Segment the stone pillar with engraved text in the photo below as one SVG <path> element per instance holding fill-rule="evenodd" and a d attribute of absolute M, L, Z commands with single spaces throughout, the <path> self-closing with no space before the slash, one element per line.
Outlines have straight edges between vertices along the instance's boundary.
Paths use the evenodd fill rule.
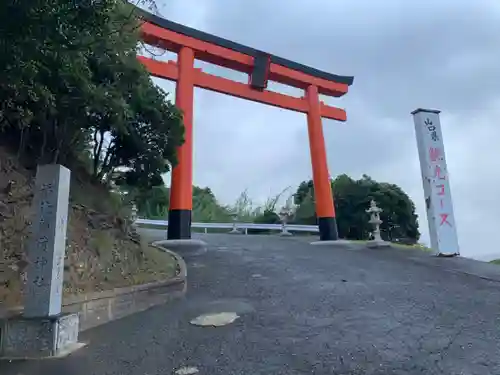
<path fill-rule="evenodd" d="M 70 171 L 61 165 L 50 164 L 39 166 L 37 170 L 33 205 L 34 217 L 32 224 L 31 236 L 27 250 L 28 265 L 23 314 L 12 318 L 5 321 L 0 329 L 2 336 L 0 340 L 0 357 L 5 358 L 35 358 L 59 356 L 72 351 L 82 346 L 78 343 L 79 317 L 77 313 L 62 314 L 63 279 L 68 213 L 70 182 Z"/>

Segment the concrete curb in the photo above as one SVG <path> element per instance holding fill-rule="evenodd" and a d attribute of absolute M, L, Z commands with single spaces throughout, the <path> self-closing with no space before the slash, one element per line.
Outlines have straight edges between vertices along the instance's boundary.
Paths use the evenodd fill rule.
<path fill-rule="evenodd" d="M 162 242 L 160 241 L 156 241 L 150 244 L 150 246 L 154 247 L 171 255 L 176 261 L 178 265 L 179 270 L 178 268 L 179 275 L 175 277 L 184 279 L 185 281 L 187 278 L 187 266 L 185 261 L 180 255 L 175 252 L 168 249 L 162 246 L 157 242 Z"/>
<path fill-rule="evenodd" d="M 196 256 L 204 253 L 208 250 L 208 246 L 206 242 L 199 239 L 193 239 L 171 240 L 160 240 L 152 242 L 152 246 L 166 250 L 167 249 L 174 249 L 176 254 L 180 254 L 187 257 L 192 256 Z"/>
<path fill-rule="evenodd" d="M 80 324 L 79 331 L 81 332 L 98 326 L 145 310 L 183 296 L 187 289 L 187 267 L 185 261 L 181 256 L 170 250 L 155 245 L 151 245 L 159 250 L 167 252 L 175 259 L 178 265 L 178 275 L 170 279 L 151 283 L 120 288 L 99 292 L 94 292 L 68 298 L 64 302 L 62 309 L 64 313 L 79 313 L 80 319 Z M 0 332 L 2 331 L 8 319 L 19 315 L 23 312 L 21 307 L 15 307 L 0 312 Z"/>

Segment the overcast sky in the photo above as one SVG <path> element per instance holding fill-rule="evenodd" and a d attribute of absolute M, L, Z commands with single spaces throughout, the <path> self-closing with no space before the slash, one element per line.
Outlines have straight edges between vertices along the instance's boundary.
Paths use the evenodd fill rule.
<path fill-rule="evenodd" d="M 354 84 L 344 98 L 327 100 L 331 104 L 347 108 L 348 120 L 345 124 L 329 120 L 323 121 L 330 173 L 334 176 L 343 172 L 358 179 L 364 172 L 377 180 L 399 184 L 410 196 L 417 206 L 423 241 L 429 240 L 414 128 L 410 112 L 419 107 L 440 109 L 459 239 L 462 255 L 479 257 L 489 253 L 500 253 L 497 239 L 500 227 L 500 169 L 495 167 L 500 155 L 498 144 L 500 136 L 500 6 L 498 0 L 451 1 L 399 0 L 160 0 L 159 9 L 162 16 L 177 22 L 336 74 L 355 76 Z M 232 203 L 245 188 L 255 201 L 264 201 L 269 196 L 312 177 L 305 115 L 200 90 L 195 93 L 194 137 L 195 141 L 194 184 L 209 186 L 223 203 Z M 174 84 L 157 80 L 166 91 L 174 92 Z M 241 75 L 229 75 L 239 80 Z"/>

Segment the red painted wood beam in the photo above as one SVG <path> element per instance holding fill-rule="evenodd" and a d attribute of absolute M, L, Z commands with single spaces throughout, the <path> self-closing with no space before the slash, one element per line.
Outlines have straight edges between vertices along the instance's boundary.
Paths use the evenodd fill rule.
<path fill-rule="evenodd" d="M 154 60 L 150 58 L 142 56 L 138 56 L 138 59 L 146 68 L 153 76 L 166 79 L 173 81 L 177 81 L 178 77 L 178 67 L 176 62 L 172 61 L 165 62 Z"/>
<path fill-rule="evenodd" d="M 204 72 L 200 69 L 194 69 L 194 86 L 212 91 L 271 105 L 277 107 L 304 113 L 308 113 L 308 101 L 304 98 L 299 98 L 266 90 L 262 91 L 257 91 L 252 89 L 246 84 L 237 82 L 221 77 L 209 74 Z M 157 61 L 140 55 L 139 59 L 153 76 L 174 81 L 178 80 L 178 68 L 176 63 L 172 61 L 167 62 Z M 321 115 L 322 117 L 339 121 L 346 121 L 346 113 L 344 109 L 334 107 L 321 103 Z"/>
<path fill-rule="evenodd" d="M 206 73 L 200 69 L 196 69 L 195 76 L 195 86 L 220 93 L 222 93 L 249 100 L 299 112 L 306 113 L 308 108 L 307 103 L 303 98 L 298 98 L 266 90 L 261 91 L 253 90 L 247 84 L 236 82 L 231 80 Z"/>
<path fill-rule="evenodd" d="M 249 74 L 252 70 L 254 62 L 254 57 L 233 50 L 199 40 L 146 22 L 142 25 L 141 30 L 142 40 L 146 43 L 155 46 L 177 53 L 182 46 L 188 47 L 194 50 L 196 59 Z M 270 64 L 269 80 L 299 88 L 304 89 L 311 85 L 317 86 L 320 94 L 338 97 L 348 93 L 348 85 L 323 79 L 273 63 Z"/>
<path fill-rule="evenodd" d="M 253 57 L 219 46 L 208 43 L 180 34 L 174 32 L 146 22 L 141 27 L 141 35 L 142 39 L 145 43 L 165 49 L 173 52 L 178 53 L 182 46 L 188 47 L 194 50 L 196 59 L 204 61 L 241 72 L 250 73 L 253 65 Z"/>
<path fill-rule="evenodd" d="M 340 97 L 344 95 L 348 92 L 348 85 L 329 81 L 319 78 L 310 76 L 310 75 L 297 71 L 288 68 L 277 64 L 271 63 L 269 76 L 269 80 L 306 90 L 311 85 L 317 86 L 320 94 L 336 97 Z"/>
<path fill-rule="evenodd" d="M 321 117 L 334 120 L 345 122 L 347 119 L 347 115 L 345 110 L 341 108 L 330 106 L 324 103 L 325 102 L 320 102 L 320 111 Z"/>

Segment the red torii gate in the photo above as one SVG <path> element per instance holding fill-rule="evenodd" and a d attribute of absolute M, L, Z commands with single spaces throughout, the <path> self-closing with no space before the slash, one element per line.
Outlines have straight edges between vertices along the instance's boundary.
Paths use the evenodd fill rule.
<path fill-rule="evenodd" d="M 178 165 L 173 168 L 170 195 L 168 239 L 191 239 L 193 145 L 193 108 L 194 86 L 221 93 L 307 114 L 308 128 L 314 187 L 316 212 L 321 240 L 338 240 L 338 235 L 333 198 L 329 176 L 322 125 L 322 117 L 346 122 L 346 110 L 327 105 L 319 100 L 319 94 L 338 97 L 347 93 L 349 87 L 353 82 L 353 77 L 334 75 L 227 40 L 173 22 L 147 12 L 140 11 L 144 22 L 141 27 L 141 39 L 146 43 L 178 54 L 178 61 L 161 62 L 142 56 L 138 58 L 153 76 L 176 81 L 176 105 L 184 112 L 185 142 L 178 151 Z M 194 59 L 200 60 L 248 74 L 250 81 L 246 84 L 206 73 L 194 67 Z M 273 81 L 305 90 L 305 97 L 299 98 L 266 90 L 268 81 Z"/>

